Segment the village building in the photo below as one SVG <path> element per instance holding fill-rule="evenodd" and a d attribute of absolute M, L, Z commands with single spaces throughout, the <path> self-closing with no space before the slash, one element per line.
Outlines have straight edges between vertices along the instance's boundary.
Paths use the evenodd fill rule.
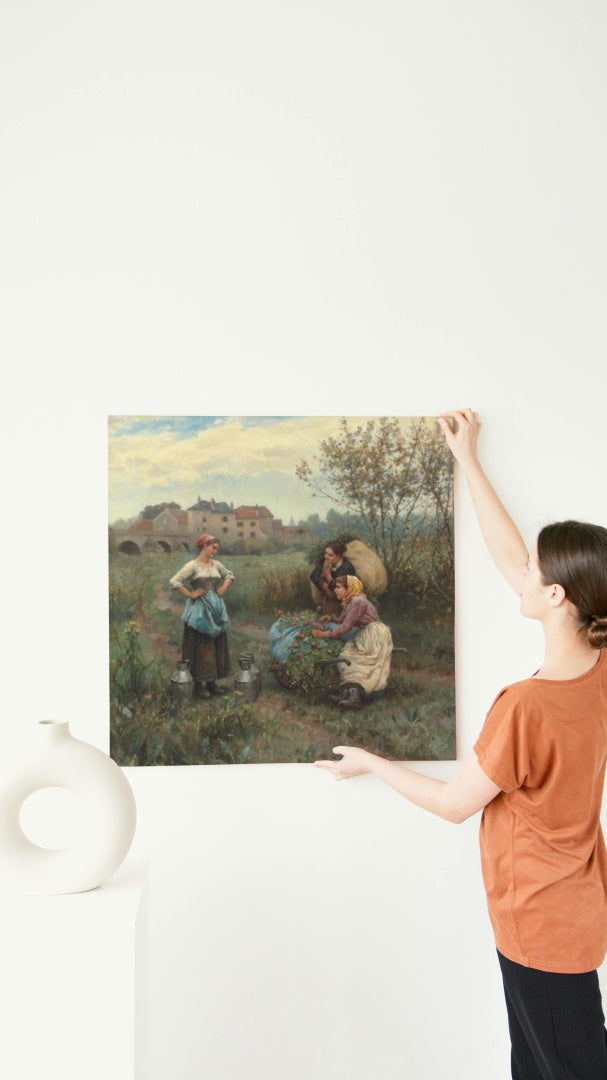
<path fill-rule="evenodd" d="M 254 505 L 256 506 L 240 506 L 235 510 L 237 532 L 238 538 L 244 541 L 260 541 L 275 536 L 274 517 L 269 509 L 264 506 Z"/>
<path fill-rule="evenodd" d="M 246 548 L 253 550 L 262 549 L 267 542 L 272 540 L 286 547 L 293 546 L 303 547 L 310 543 L 311 535 L 306 526 L 283 526 L 281 519 L 275 518 L 267 506 L 248 505 L 235 508 L 232 504 L 199 498 L 187 511 L 167 506 L 152 518 L 141 515 L 126 529 L 109 528 L 110 548 L 130 554 L 147 551 L 195 551 L 196 538 L 203 533 L 210 533 L 228 548 L 238 540 Z"/>
<path fill-rule="evenodd" d="M 199 496 L 196 503 L 189 507 L 187 512 L 191 517 L 192 530 L 198 535 L 205 532 L 210 533 L 220 539 L 228 539 L 233 540 L 237 539 L 236 518 L 233 503 L 229 505 L 225 502 L 217 502 L 213 499 L 205 500 Z"/>
<path fill-rule="evenodd" d="M 277 535 L 281 543 L 286 547 L 304 547 L 310 545 L 312 537 L 308 526 L 294 525 L 289 525 L 285 526 L 281 524 L 277 531 Z"/>

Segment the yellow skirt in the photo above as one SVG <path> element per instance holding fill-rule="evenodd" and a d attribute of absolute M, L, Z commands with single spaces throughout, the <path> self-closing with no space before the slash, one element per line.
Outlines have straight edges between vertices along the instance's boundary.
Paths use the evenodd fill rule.
<path fill-rule="evenodd" d="M 339 658 L 350 660 L 350 665 L 338 664 L 341 683 L 357 683 L 369 694 L 384 689 L 388 681 L 390 670 L 390 660 L 393 647 L 390 629 L 380 621 L 365 625 L 344 647 Z"/>

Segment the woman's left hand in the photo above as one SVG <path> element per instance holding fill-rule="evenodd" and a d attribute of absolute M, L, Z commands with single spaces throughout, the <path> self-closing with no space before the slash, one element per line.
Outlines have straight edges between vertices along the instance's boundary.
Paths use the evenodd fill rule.
<path fill-rule="evenodd" d="M 324 631 L 316 628 L 313 628 L 311 632 L 311 636 L 315 638 L 324 638 L 328 636 L 328 631 Z"/>
<path fill-rule="evenodd" d="M 371 772 L 372 755 L 367 751 L 358 747 L 337 746 L 332 749 L 334 754 L 342 755 L 341 760 L 319 760 L 314 763 L 315 767 L 323 769 L 332 774 L 336 780 L 348 779 Z"/>

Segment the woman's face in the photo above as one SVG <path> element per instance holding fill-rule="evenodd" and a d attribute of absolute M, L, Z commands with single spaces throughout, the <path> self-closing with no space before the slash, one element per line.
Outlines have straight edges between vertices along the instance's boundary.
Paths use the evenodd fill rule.
<path fill-rule="evenodd" d="M 345 586 L 340 583 L 336 583 L 334 591 L 336 598 L 340 601 L 342 601 L 346 594 L 347 590 Z"/>
<path fill-rule="evenodd" d="M 335 566 L 340 560 L 340 556 L 334 552 L 332 548 L 326 547 L 324 552 L 324 556 L 326 560 L 330 566 Z"/>
<path fill-rule="evenodd" d="M 537 545 L 533 544 L 529 552 L 527 563 L 523 569 L 520 596 L 520 611 L 523 616 L 541 619 L 546 613 L 549 606 L 547 602 L 551 591 L 551 586 L 544 583 L 537 560 Z"/>
<path fill-rule="evenodd" d="M 205 555 L 209 558 L 214 558 L 217 554 L 219 550 L 219 542 L 215 540 L 206 543 L 202 549 Z"/>

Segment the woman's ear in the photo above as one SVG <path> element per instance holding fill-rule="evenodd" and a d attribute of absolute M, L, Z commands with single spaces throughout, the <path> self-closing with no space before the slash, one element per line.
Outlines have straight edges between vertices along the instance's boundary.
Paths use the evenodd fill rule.
<path fill-rule="evenodd" d="M 555 607 L 561 606 L 567 599 L 564 588 L 559 584 L 553 584 L 550 586 L 549 599 L 550 604 Z"/>

